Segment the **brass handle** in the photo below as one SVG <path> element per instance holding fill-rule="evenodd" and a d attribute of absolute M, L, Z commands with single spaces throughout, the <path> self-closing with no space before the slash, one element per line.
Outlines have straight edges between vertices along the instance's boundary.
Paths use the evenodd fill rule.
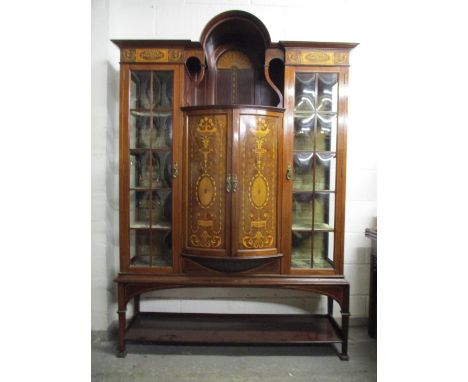
<path fill-rule="evenodd" d="M 226 185 L 226 190 L 227 192 L 231 192 L 231 175 L 229 174 L 227 174 Z"/>
<path fill-rule="evenodd" d="M 173 178 L 177 178 L 178 174 L 178 163 L 176 160 L 173 164 L 173 168 L 172 175 Z"/>
<path fill-rule="evenodd" d="M 288 164 L 287 167 L 286 178 L 287 180 L 291 180 L 292 178 L 292 168 L 291 164 Z"/>
<path fill-rule="evenodd" d="M 237 192 L 238 187 L 238 183 L 237 176 L 235 173 L 233 176 L 233 182 L 232 189 L 233 187 L 233 192 Z"/>

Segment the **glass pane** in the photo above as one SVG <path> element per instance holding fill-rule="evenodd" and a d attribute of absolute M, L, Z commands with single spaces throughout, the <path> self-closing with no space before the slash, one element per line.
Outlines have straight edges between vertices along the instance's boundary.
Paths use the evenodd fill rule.
<path fill-rule="evenodd" d="M 293 230 L 312 230 L 313 203 L 313 192 L 293 192 L 293 207 L 292 226 Z"/>
<path fill-rule="evenodd" d="M 146 266 L 150 264 L 150 239 L 149 230 L 130 230 L 130 251 L 131 265 L 142 265 Z"/>
<path fill-rule="evenodd" d="M 131 73 L 130 96 L 130 109 L 152 109 L 153 91 L 151 84 L 151 72 L 143 71 L 135 71 Z"/>
<path fill-rule="evenodd" d="M 172 265 L 172 232 L 169 230 L 151 230 L 151 244 L 152 266 L 168 266 Z"/>
<path fill-rule="evenodd" d="M 313 240 L 314 245 L 313 260 L 313 268 L 333 268 L 334 238 L 334 232 L 315 232 Z"/>
<path fill-rule="evenodd" d="M 149 187 L 151 178 L 150 171 L 151 166 L 150 159 L 150 155 L 148 151 L 139 150 L 137 151 L 133 151 L 130 155 L 130 188 L 142 187 L 146 188 Z"/>
<path fill-rule="evenodd" d="M 152 148 L 172 148 L 172 117 L 170 113 L 158 113 L 158 115 L 153 118 L 153 125 L 151 141 Z"/>
<path fill-rule="evenodd" d="M 150 144 L 151 137 L 150 133 L 151 129 L 150 118 L 146 116 L 137 116 L 133 111 L 130 115 L 129 123 L 130 141 L 130 149 L 139 148 L 149 148 L 151 143 Z"/>
<path fill-rule="evenodd" d="M 169 190 L 158 190 L 152 192 L 152 206 L 153 206 L 151 218 L 152 224 L 152 228 L 158 228 L 167 229 L 171 227 L 172 217 L 172 192 Z"/>
<path fill-rule="evenodd" d="M 291 260 L 292 262 L 291 266 L 294 268 L 312 268 L 312 232 L 296 231 L 292 231 L 292 256 Z"/>
<path fill-rule="evenodd" d="M 316 141 L 316 145 L 315 149 L 318 151 L 336 151 L 337 129 L 337 118 L 336 114 L 325 114 L 319 113 L 317 116 L 317 126 Z"/>
<path fill-rule="evenodd" d="M 297 117 L 304 119 L 304 123 L 307 123 L 313 121 L 315 113 L 316 107 L 316 79 L 317 75 L 314 73 L 296 73 L 295 88 L 295 112 Z"/>
<path fill-rule="evenodd" d="M 141 191 L 130 191 L 130 227 L 133 228 L 149 227 L 151 208 L 150 204 L 151 204 L 149 192 Z"/>
<path fill-rule="evenodd" d="M 314 193 L 314 230 L 325 229 L 333 229 L 334 225 L 335 211 L 335 193 Z"/>
<path fill-rule="evenodd" d="M 316 95 L 315 90 L 317 73 L 296 73 L 295 89 L 296 99 L 296 108 L 302 101 L 310 105 L 314 105 L 316 101 Z"/>
<path fill-rule="evenodd" d="M 315 178 L 315 190 L 322 191 L 335 191 L 336 171 L 336 153 L 316 153 Z"/>
<path fill-rule="evenodd" d="M 313 152 L 306 152 L 304 153 L 294 153 L 294 169 L 293 186 L 293 190 L 305 190 L 312 191 L 313 187 Z"/>
<path fill-rule="evenodd" d="M 170 151 L 153 151 L 152 156 L 153 175 L 152 180 L 152 188 L 170 188 L 172 184 L 172 156 Z"/>
<path fill-rule="evenodd" d="M 166 108 L 172 106 L 173 98 L 173 73 L 170 71 L 162 71 L 158 72 L 154 72 L 155 90 L 155 105 L 161 107 Z"/>
<path fill-rule="evenodd" d="M 306 119 L 298 117 L 294 117 L 294 150 L 307 150 L 314 151 L 314 119 L 308 122 L 304 122 Z"/>
<path fill-rule="evenodd" d="M 319 77 L 318 86 L 318 103 L 317 110 L 320 112 L 336 112 L 337 110 L 338 79 L 337 73 L 321 73 L 317 76 Z"/>
<path fill-rule="evenodd" d="M 150 72 L 146 71 L 133 71 L 131 74 L 130 95 L 129 104 L 130 109 L 135 109 L 139 111 L 152 110 L 159 108 L 166 108 L 171 109 L 173 102 L 173 71 L 167 71 Z"/>

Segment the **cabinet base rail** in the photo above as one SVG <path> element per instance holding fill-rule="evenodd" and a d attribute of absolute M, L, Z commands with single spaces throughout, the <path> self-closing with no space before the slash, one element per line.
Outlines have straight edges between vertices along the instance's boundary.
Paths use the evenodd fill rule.
<path fill-rule="evenodd" d="M 283 285 L 277 285 L 273 287 L 300 289 L 322 294 L 328 297 L 328 314 L 240 314 L 172 313 L 140 312 L 140 294 L 152 290 L 190 286 L 194 288 L 196 281 L 190 285 L 166 284 L 170 277 L 166 277 L 165 284 L 160 280 L 151 282 L 147 279 L 141 278 L 131 281 L 120 274 L 116 280 L 118 284 L 119 310 L 118 308 L 119 323 L 118 357 L 126 357 L 126 343 L 191 344 L 218 344 L 244 345 L 248 344 L 269 345 L 303 345 L 322 344 L 341 345 L 341 352 L 337 351 L 340 359 L 347 360 L 349 317 L 349 284 L 343 279 L 303 279 L 301 284 L 295 277 L 293 288 L 290 284 L 291 279 L 282 278 Z M 249 285 L 238 284 L 229 286 L 270 287 L 267 279 L 249 279 Z M 333 318 L 333 301 L 337 301 L 341 308 L 342 321 L 341 326 Z M 130 298 L 134 300 L 135 314 L 129 321 L 126 317 L 126 308 Z M 200 285 L 204 285 L 201 278 Z"/>

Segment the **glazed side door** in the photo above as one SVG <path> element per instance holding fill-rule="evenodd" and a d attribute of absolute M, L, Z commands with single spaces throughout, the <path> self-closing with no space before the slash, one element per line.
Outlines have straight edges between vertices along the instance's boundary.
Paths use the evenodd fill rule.
<path fill-rule="evenodd" d="M 290 233 L 284 236 L 283 251 L 289 264 L 287 266 L 292 274 L 306 274 L 331 275 L 343 273 L 343 246 L 345 191 L 346 133 L 347 100 L 346 93 L 348 71 L 346 67 L 320 66 L 286 66 L 285 85 L 286 92 L 285 105 L 287 112 L 285 119 L 285 140 L 284 163 L 292 168 L 292 177 L 285 185 L 283 230 Z"/>
<path fill-rule="evenodd" d="M 180 236 L 180 180 L 178 176 L 181 136 L 178 128 L 180 121 L 178 113 L 182 83 L 180 65 L 121 64 L 120 139 L 120 238 L 122 271 L 143 272 L 168 272 L 177 271 L 176 255 L 180 250 L 179 243 L 172 238 Z"/>

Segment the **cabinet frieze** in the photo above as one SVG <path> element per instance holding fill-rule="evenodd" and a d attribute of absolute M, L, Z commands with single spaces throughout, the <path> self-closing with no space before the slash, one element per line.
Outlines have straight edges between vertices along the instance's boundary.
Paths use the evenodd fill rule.
<path fill-rule="evenodd" d="M 152 48 L 135 49 L 131 48 L 121 49 L 121 62 L 128 63 L 184 63 L 184 53 L 183 49 L 174 49 Z"/>
<path fill-rule="evenodd" d="M 344 51 L 326 50 L 306 49 L 308 50 L 298 49 L 288 49 L 286 55 L 286 64 L 293 65 L 349 65 L 349 53 Z"/>

